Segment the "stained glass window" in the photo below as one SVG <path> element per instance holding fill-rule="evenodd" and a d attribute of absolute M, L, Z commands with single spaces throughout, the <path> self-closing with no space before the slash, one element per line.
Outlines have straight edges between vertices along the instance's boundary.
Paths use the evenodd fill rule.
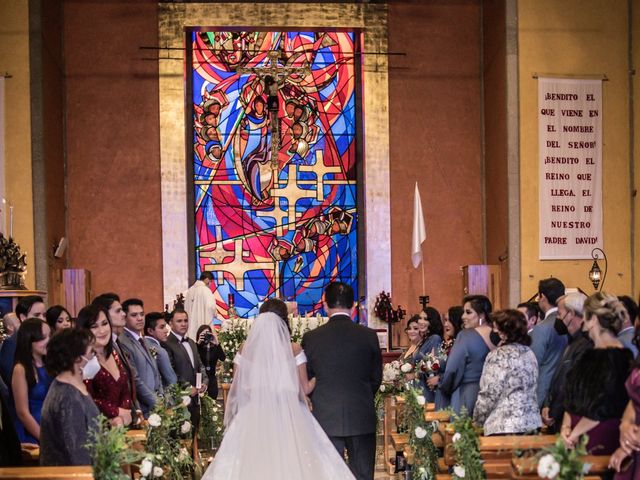
<path fill-rule="evenodd" d="M 238 315 L 247 317 L 257 314 L 258 303 L 275 296 L 295 300 L 301 313 L 321 311 L 322 292 L 329 282 L 336 280 L 348 283 L 358 292 L 356 153 L 356 70 L 358 63 L 359 33 L 351 31 L 313 32 L 256 31 L 252 32 L 199 30 L 189 33 L 191 70 L 189 74 L 193 105 L 192 128 L 196 274 L 211 270 L 219 311 L 227 312 L 229 295 L 233 295 Z"/>

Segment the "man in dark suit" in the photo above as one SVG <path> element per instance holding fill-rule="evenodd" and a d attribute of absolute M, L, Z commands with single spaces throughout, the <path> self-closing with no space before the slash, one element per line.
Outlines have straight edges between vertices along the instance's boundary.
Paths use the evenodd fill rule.
<path fill-rule="evenodd" d="M 305 334 L 302 341 L 302 346 L 307 356 L 309 377 L 316 377 L 316 386 L 311 395 L 314 415 L 341 455 L 347 450 L 351 470 L 358 480 L 372 480 L 375 468 L 375 436 L 377 419 L 373 399 L 382 381 L 382 366 L 381 353 L 376 333 L 371 329 L 353 323 L 351 319 L 354 303 L 354 294 L 352 288 L 344 283 L 337 282 L 329 285 L 325 292 L 324 307 L 330 318 L 327 323 Z"/>
<path fill-rule="evenodd" d="M 175 309 L 169 316 L 169 321 L 171 330 L 163 347 L 167 350 L 173 369 L 176 374 L 178 382 L 183 384 L 186 383 L 191 386 L 191 390 L 190 394 L 192 401 L 189 407 L 192 421 L 194 435 L 199 422 L 199 393 L 203 393 L 207 391 L 208 379 L 204 367 L 201 362 L 196 343 L 191 339 L 186 337 L 189 326 L 188 314 L 182 309 Z M 196 389 L 196 375 L 199 372 L 202 376 L 201 385 Z"/>

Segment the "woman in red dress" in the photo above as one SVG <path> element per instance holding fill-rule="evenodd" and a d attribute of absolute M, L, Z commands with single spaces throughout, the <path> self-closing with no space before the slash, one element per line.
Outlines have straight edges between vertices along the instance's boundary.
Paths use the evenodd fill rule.
<path fill-rule="evenodd" d="M 128 425 L 132 422 L 131 409 L 131 395 L 127 373 L 118 355 L 113 348 L 112 328 L 106 309 L 96 305 L 90 305 L 85 307 L 79 312 L 76 324 L 77 328 L 89 330 L 95 337 L 94 349 L 99 367 L 94 377 L 90 371 L 83 371 L 83 375 L 87 389 L 101 413 L 107 417 L 112 425 Z"/>

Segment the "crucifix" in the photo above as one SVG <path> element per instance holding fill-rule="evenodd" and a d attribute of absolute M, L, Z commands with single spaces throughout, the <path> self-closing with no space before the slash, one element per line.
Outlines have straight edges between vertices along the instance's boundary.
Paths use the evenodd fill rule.
<path fill-rule="evenodd" d="M 267 94 L 267 108 L 269 112 L 271 140 L 271 167 L 274 179 L 274 186 L 277 181 L 278 159 L 278 155 L 281 140 L 280 135 L 280 126 L 278 117 L 279 105 L 278 90 L 284 86 L 287 75 L 296 74 L 303 76 L 309 74 L 310 70 L 308 66 L 300 67 L 294 67 L 282 66 L 278 64 L 281 52 L 273 50 L 268 52 L 268 56 L 269 60 L 267 65 L 262 67 L 237 67 L 236 72 L 240 74 L 254 74 L 264 81 Z"/>

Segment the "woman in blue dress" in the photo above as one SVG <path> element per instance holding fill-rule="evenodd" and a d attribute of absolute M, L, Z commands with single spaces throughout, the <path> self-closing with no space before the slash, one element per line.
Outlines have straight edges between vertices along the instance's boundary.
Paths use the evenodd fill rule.
<path fill-rule="evenodd" d="M 443 394 L 440 388 L 440 380 L 446 370 L 447 361 L 453 347 L 455 340 L 463 327 L 462 317 L 464 310 L 462 306 L 451 306 L 444 315 L 443 324 L 443 340 L 440 349 L 440 369 L 439 374 L 428 378 L 426 382 L 427 388 L 435 392 L 435 406 L 436 410 L 441 410 L 449 407 L 450 401 L 449 397 Z"/>
<path fill-rule="evenodd" d="M 31 318 L 24 321 L 20 326 L 17 336 L 17 342 L 12 380 L 12 390 L 17 416 L 15 423 L 16 431 L 21 443 L 27 443 L 38 444 L 40 436 L 41 409 L 51 383 L 51 379 L 44 368 L 44 360 L 50 335 L 50 328 L 46 322 L 38 318 Z"/>
<path fill-rule="evenodd" d="M 422 341 L 419 347 L 419 351 L 416 357 L 417 361 L 421 360 L 427 355 L 431 353 L 438 355 L 442 345 L 443 327 L 440 314 L 434 307 L 426 307 L 419 315 L 418 322 L 419 330 L 422 337 Z M 423 373 L 418 374 L 419 381 L 424 395 L 427 402 L 431 403 L 435 402 L 436 394 L 434 390 L 427 387 L 427 381 L 429 376 L 433 376 L 433 372 Z"/>
<path fill-rule="evenodd" d="M 440 384 L 441 392 L 450 398 L 450 404 L 453 410 L 459 414 L 465 408 L 468 415 L 472 416 L 479 389 L 479 383 L 486 356 L 499 342 L 499 338 L 493 338 L 490 316 L 492 309 L 491 301 L 486 297 L 481 295 L 472 295 L 464 298 L 464 312 L 462 317 L 464 329 L 457 337 L 447 361 L 446 369 Z"/>

